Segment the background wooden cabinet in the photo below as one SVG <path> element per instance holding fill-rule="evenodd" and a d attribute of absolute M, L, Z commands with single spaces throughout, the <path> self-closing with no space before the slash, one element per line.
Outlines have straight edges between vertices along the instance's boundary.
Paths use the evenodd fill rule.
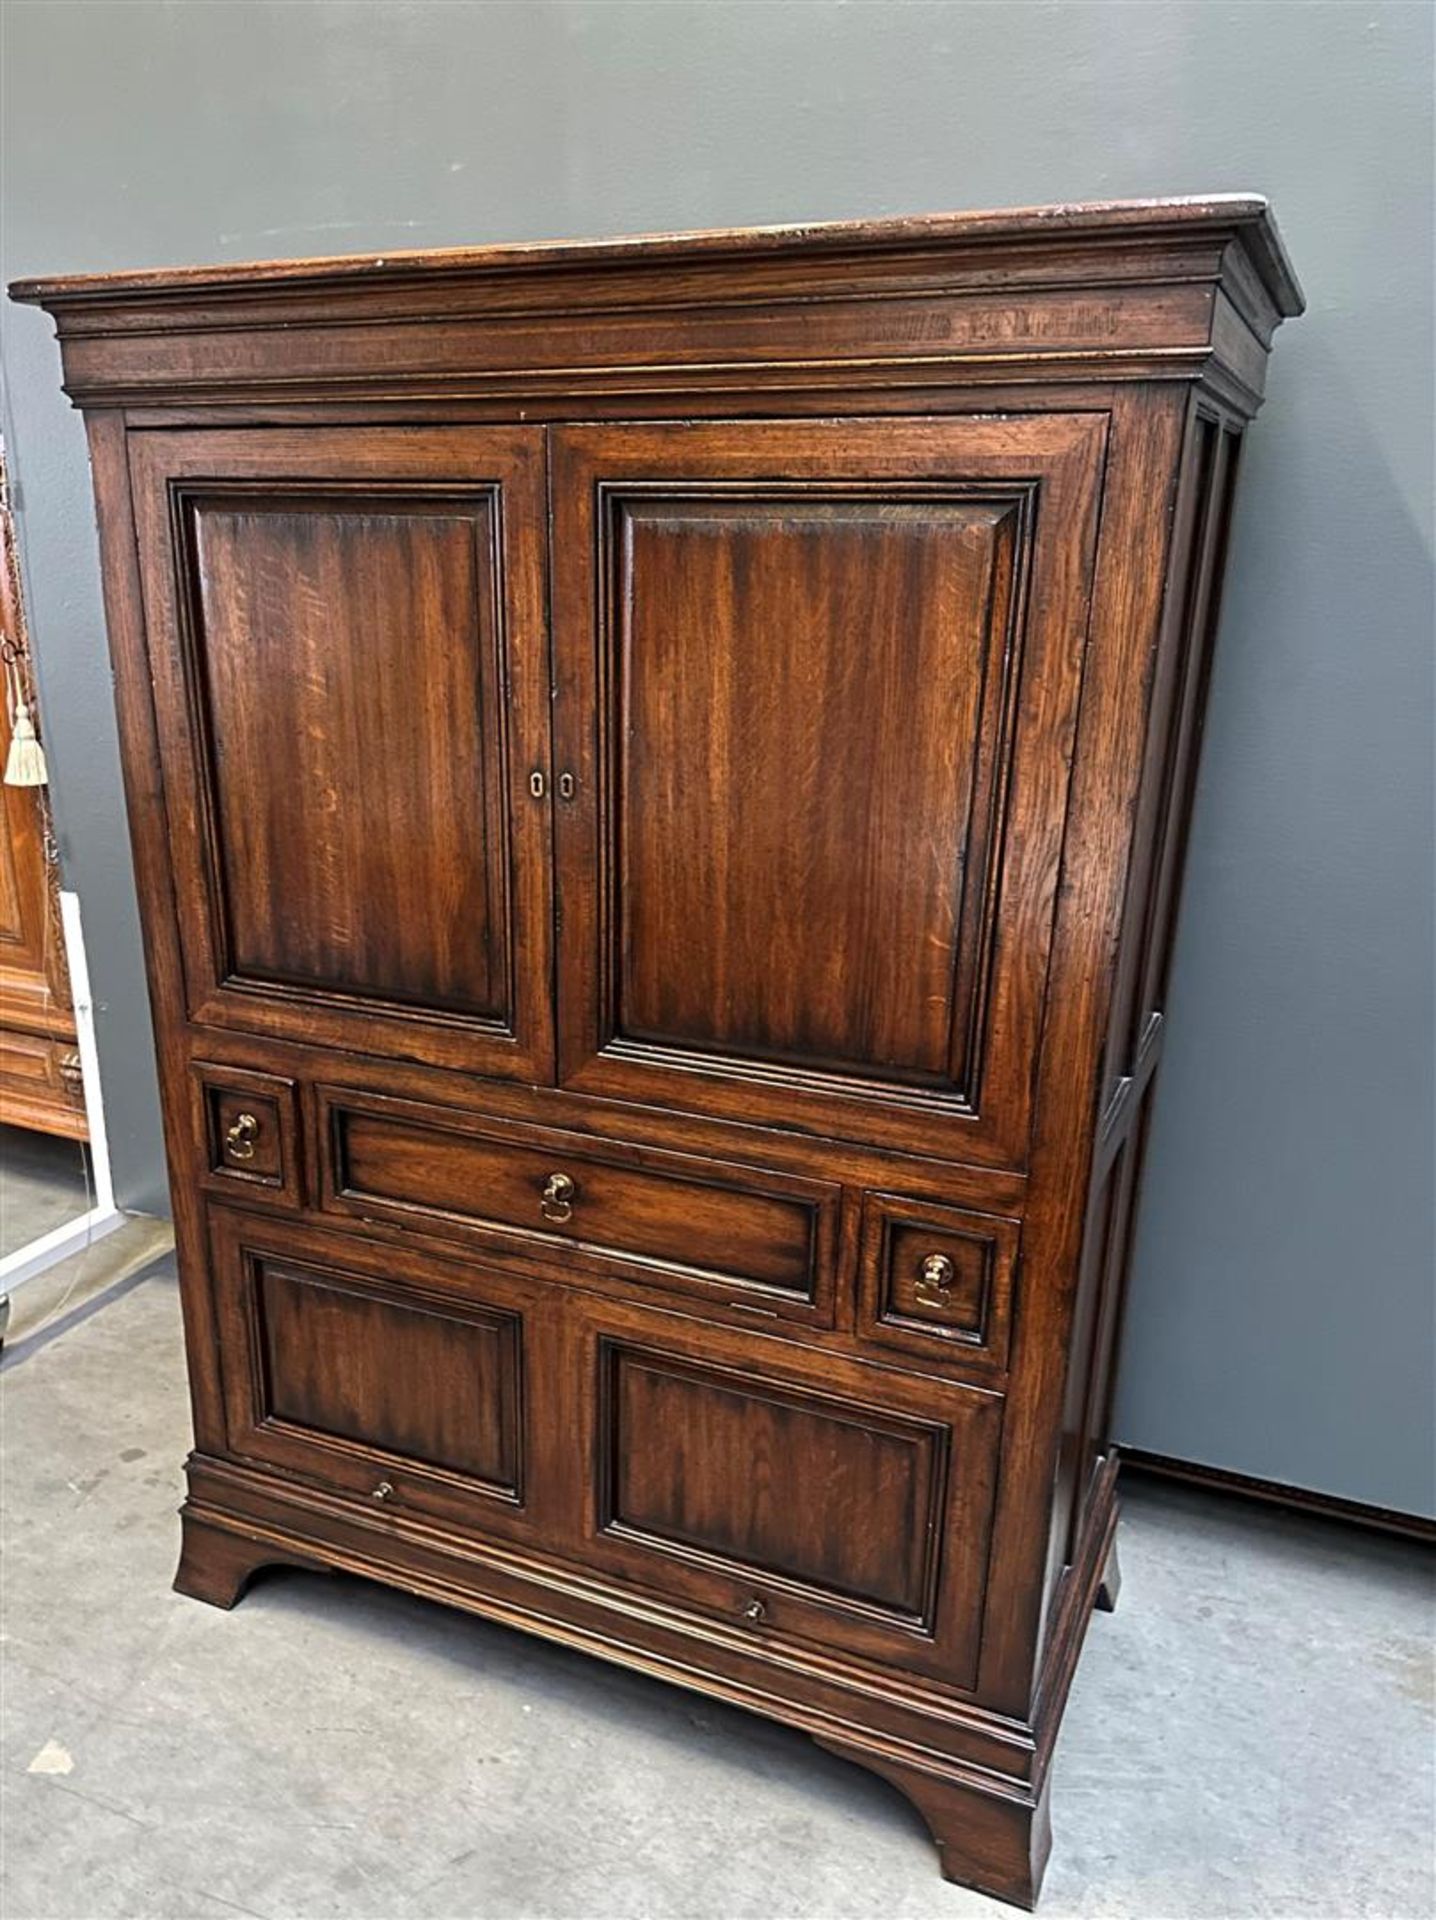
<path fill-rule="evenodd" d="M 81 1140 L 89 1135 L 60 909 L 58 865 L 52 840 L 46 788 L 0 785 L 0 1123 Z M 0 720 L 0 771 L 7 765 L 12 735 L 10 683 L 21 687 L 34 720 L 35 692 L 3 455 L 0 449 Z"/>
<path fill-rule="evenodd" d="M 1278 320 L 1301 304 L 1264 203 L 1230 198 L 708 237 L 27 284 L 58 315 L 70 390 L 88 412 L 166 1103 L 196 1426 L 179 1586 L 225 1605 L 264 1560 L 353 1567 L 781 1717 L 897 1782 L 926 1815 L 952 1877 L 1030 1903 L 1047 1853 L 1047 1768 L 1088 1613 L 1115 1590 L 1107 1400 L 1150 1090 L 1163 1044 L 1168 955 L 1237 450 Z"/>

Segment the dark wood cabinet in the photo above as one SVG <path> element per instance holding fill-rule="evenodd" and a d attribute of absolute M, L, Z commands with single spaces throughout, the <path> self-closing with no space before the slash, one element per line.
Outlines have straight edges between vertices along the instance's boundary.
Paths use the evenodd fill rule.
<path fill-rule="evenodd" d="M 69 393 L 87 411 L 168 1129 L 195 1423 L 179 1587 L 226 1606 L 266 1561 L 359 1570 L 782 1718 L 897 1783 L 924 1812 L 951 1877 L 1030 1904 L 1045 1860 L 1048 1763 L 1089 1612 L 1114 1591 L 1109 1392 L 1237 454 L 1277 323 L 1301 303 L 1264 202 L 1230 197 L 761 232 L 31 281 L 14 291 L 57 316 Z"/>

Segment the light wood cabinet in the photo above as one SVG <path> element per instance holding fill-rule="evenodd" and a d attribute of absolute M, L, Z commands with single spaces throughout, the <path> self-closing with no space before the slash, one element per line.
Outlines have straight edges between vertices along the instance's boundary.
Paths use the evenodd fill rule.
<path fill-rule="evenodd" d="M 82 1141 L 89 1135 L 59 900 L 59 879 L 46 788 L 0 784 L 0 1123 Z M 0 449 L 0 771 L 9 759 L 12 734 L 11 692 L 18 687 L 34 721 L 35 689 L 4 459 Z"/>

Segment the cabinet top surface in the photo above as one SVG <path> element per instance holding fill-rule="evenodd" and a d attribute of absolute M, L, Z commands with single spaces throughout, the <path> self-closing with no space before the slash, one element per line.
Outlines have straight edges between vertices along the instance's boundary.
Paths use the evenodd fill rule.
<path fill-rule="evenodd" d="M 1305 302 L 1266 199 L 1256 195 L 1231 195 L 1062 204 L 1020 209 L 939 213 L 919 216 L 675 233 L 601 240 L 565 240 L 73 275 L 24 278 L 10 286 L 12 299 L 57 309 L 93 303 L 142 302 L 166 296 L 253 295 L 285 288 L 542 275 L 548 270 L 651 266 L 675 271 L 728 261 L 734 265 L 793 257 L 856 258 L 942 254 L 956 270 L 979 271 L 994 249 L 1005 246 L 1107 249 L 1125 243 L 1136 247 L 1201 233 L 1240 242 L 1280 316 L 1297 315 Z"/>

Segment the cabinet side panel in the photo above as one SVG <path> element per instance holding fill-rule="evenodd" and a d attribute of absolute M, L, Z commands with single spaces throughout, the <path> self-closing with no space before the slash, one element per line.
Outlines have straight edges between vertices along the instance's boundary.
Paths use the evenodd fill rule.
<path fill-rule="evenodd" d="M 119 411 L 94 411 L 86 415 L 99 532 L 106 625 L 113 668 L 125 790 L 156 1046 L 196 1447 L 205 1452 L 220 1452 L 224 1443 L 224 1419 L 215 1357 L 217 1334 L 208 1274 L 206 1236 L 197 1186 L 184 1175 L 190 1159 L 188 1071 L 182 1035 L 184 988 L 169 849 L 169 833 L 137 557 L 124 417 Z"/>
<path fill-rule="evenodd" d="M 1166 987 L 1218 615 L 1240 436 L 1199 403 L 1190 421 L 1161 651 L 1158 660 L 1103 1073 L 1103 1103 L 1093 1185 L 1087 1208 L 1066 1395 L 1053 1536 L 1061 1568 L 1071 1567 L 1106 1448 L 1109 1409 L 1150 1110 L 1163 1042 Z"/>
<path fill-rule="evenodd" d="M 1105 491 L 1059 891 L 1058 918 L 1037 1079 L 1037 1123 L 1026 1214 L 995 1542 L 983 1645 L 980 1696 L 986 1706 L 1024 1716 L 1032 1709 L 1043 1628 L 1054 1585 L 1046 1573 L 1082 1236 L 1097 1139 L 1100 1064 L 1109 1015 L 1149 707 L 1160 635 L 1189 402 L 1186 393 L 1156 386 L 1113 397 Z"/>

